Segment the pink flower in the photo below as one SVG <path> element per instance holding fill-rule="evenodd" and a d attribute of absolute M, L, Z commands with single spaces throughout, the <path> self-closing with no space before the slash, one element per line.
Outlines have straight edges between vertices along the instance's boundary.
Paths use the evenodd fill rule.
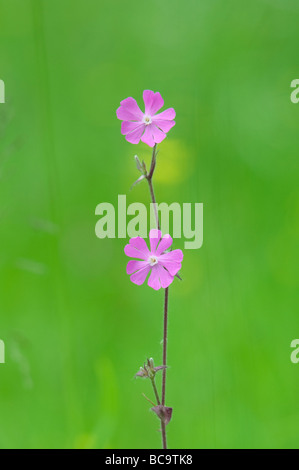
<path fill-rule="evenodd" d="M 129 257 L 136 258 L 140 261 L 134 260 L 130 260 L 127 265 L 127 272 L 130 276 L 130 280 L 137 285 L 143 284 L 149 272 L 150 274 L 148 281 L 149 286 L 156 290 L 168 287 L 172 282 L 175 276 L 181 268 L 181 263 L 183 259 L 183 252 L 179 249 L 167 252 L 165 251 L 171 246 L 173 241 L 170 235 L 166 235 L 161 239 L 161 230 L 152 229 L 149 234 L 150 244 L 150 251 L 144 239 L 140 237 L 131 238 L 129 242 L 124 248 L 125 254 Z"/>
<path fill-rule="evenodd" d="M 145 112 L 143 113 L 140 109 L 135 99 L 129 97 L 119 103 L 122 105 L 116 110 L 117 118 L 123 121 L 121 125 L 121 133 L 126 136 L 126 140 L 133 144 L 137 144 L 141 141 L 154 148 L 155 143 L 161 143 L 165 138 L 167 133 L 175 124 L 174 118 L 176 114 L 174 108 L 169 108 L 159 114 L 155 114 L 164 106 L 164 101 L 159 92 L 155 93 L 150 90 L 145 90 L 143 93 L 143 98 L 145 106 Z"/>

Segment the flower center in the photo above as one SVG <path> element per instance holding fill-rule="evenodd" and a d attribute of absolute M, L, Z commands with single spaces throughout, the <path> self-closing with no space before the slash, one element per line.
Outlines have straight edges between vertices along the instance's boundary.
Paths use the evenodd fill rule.
<path fill-rule="evenodd" d="M 149 259 L 149 262 L 150 266 L 153 266 L 157 264 L 158 262 L 158 260 L 156 256 L 151 255 Z"/>
<path fill-rule="evenodd" d="M 151 116 L 148 115 L 144 115 L 143 119 L 143 123 L 146 125 L 150 125 L 152 122 Z"/>

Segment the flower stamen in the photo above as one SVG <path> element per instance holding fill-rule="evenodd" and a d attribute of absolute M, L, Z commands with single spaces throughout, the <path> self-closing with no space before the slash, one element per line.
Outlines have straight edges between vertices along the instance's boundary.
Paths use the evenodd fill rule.
<path fill-rule="evenodd" d="M 143 119 L 143 123 L 146 125 L 150 125 L 152 122 L 151 116 L 148 115 L 144 115 Z"/>
<path fill-rule="evenodd" d="M 151 267 L 157 264 L 158 262 L 158 260 L 156 256 L 151 255 L 149 259 L 149 263 Z"/>

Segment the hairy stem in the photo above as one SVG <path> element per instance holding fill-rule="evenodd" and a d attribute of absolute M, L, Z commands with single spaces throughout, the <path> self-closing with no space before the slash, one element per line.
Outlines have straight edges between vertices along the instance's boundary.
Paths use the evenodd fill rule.
<path fill-rule="evenodd" d="M 162 383 L 162 406 L 165 406 L 166 386 L 166 377 L 167 343 L 167 334 L 168 312 L 168 305 L 169 289 L 167 288 L 165 289 L 164 308 L 164 316 L 163 339 L 163 366 L 166 366 L 163 370 Z M 160 230 L 160 223 L 158 213 L 156 200 L 152 181 L 154 172 L 156 166 L 157 146 L 155 143 L 153 150 L 151 165 L 149 173 L 146 177 L 149 185 L 150 193 L 152 202 L 154 206 L 154 210 L 157 228 Z M 164 419 L 161 419 L 161 425 L 162 439 L 163 449 L 167 449 L 166 428 Z M 160 404 L 159 400 L 157 404 Z M 154 390 L 156 395 L 155 387 Z"/>

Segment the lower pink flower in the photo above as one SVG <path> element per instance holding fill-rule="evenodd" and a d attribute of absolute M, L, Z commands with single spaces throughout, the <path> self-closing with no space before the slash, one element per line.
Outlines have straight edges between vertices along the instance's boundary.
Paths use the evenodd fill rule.
<path fill-rule="evenodd" d="M 129 242 L 124 248 L 125 254 L 129 257 L 136 258 L 139 260 L 130 260 L 127 265 L 127 272 L 130 276 L 130 280 L 137 285 L 142 285 L 145 281 L 149 273 L 148 285 L 154 289 L 167 288 L 173 281 L 174 277 L 181 268 L 181 263 L 183 259 L 183 252 L 179 249 L 171 251 L 167 251 L 171 246 L 173 241 L 170 235 L 164 235 L 163 238 L 160 230 L 152 229 L 149 234 L 150 246 L 149 250 L 144 238 L 138 237 L 131 238 Z"/>

